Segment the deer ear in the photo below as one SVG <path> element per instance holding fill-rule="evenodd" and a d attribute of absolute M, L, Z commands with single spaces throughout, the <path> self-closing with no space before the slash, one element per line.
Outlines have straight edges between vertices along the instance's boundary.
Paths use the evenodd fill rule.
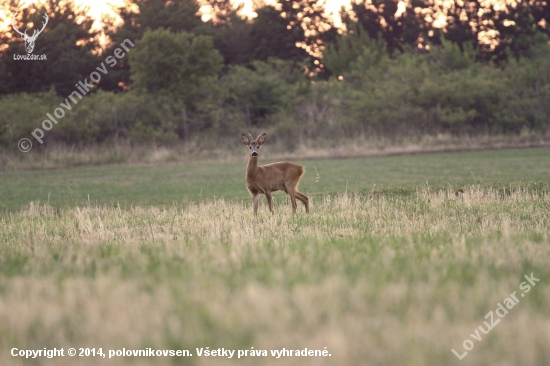
<path fill-rule="evenodd" d="M 260 145 L 264 144 L 266 139 L 266 135 L 264 132 L 262 135 L 258 136 L 257 140 Z"/>
<path fill-rule="evenodd" d="M 250 141 L 248 137 L 244 134 L 242 134 L 242 140 L 245 145 L 249 145 L 250 143 Z"/>

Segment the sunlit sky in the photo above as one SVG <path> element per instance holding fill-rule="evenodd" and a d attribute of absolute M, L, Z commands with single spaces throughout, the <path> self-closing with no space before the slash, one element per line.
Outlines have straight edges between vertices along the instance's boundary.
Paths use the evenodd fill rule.
<path fill-rule="evenodd" d="M 111 9 L 114 7 L 119 7 L 124 5 L 124 0 L 71 0 L 78 6 L 85 6 L 89 7 L 89 15 L 97 21 L 94 24 L 94 28 L 101 29 L 101 24 L 100 20 L 102 14 L 108 14 L 116 16 L 116 13 Z M 339 11 L 342 6 L 349 7 L 349 5 L 351 0 L 326 0 L 326 6 L 325 6 L 327 13 L 334 16 L 336 25 L 339 26 L 339 19 L 338 15 Z M 253 8 L 253 0 L 234 0 L 234 4 L 243 4 L 242 14 L 249 17 L 256 17 Z M 202 6 L 200 10 L 203 20 L 209 20 L 210 7 L 208 6 Z M 40 0 L 22 0 L 22 8 L 40 2 Z M 267 4 L 276 3 L 273 0 L 263 0 Z M 4 18 L 11 20 L 9 14 L 7 18 L 4 14 Z"/>

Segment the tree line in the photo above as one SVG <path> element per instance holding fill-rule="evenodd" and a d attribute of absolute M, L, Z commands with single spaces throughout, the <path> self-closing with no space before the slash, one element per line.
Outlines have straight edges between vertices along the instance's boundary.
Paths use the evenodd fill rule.
<path fill-rule="evenodd" d="M 0 145 L 11 147 L 33 130 L 45 116 L 75 89 L 75 83 L 87 77 L 126 39 L 137 45 L 93 85 L 93 91 L 68 112 L 64 122 L 54 128 L 46 141 L 73 144 L 105 143 L 121 138 L 137 143 L 148 141 L 169 143 L 183 140 L 191 144 L 196 136 L 220 139 L 237 130 L 256 128 L 269 129 L 282 137 L 297 133 L 304 137 L 318 139 L 370 134 L 384 135 L 450 133 L 516 133 L 526 130 L 547 131 L 550 117 L 549 4 L 543 1 L 520 1 L 513 6 L 493 5 L 483 9 L 481 1 L 455 1 L 446 9 L 438 9 L 427 0 L 413 0 L 408 3 L 392 0 L 370 0 L 352 4 L 351 11 L 341 13 L 343 26 L 338 29 L 315 0 L 280 1 L 274 6 L 263 5 L 256 9 L 257 17 L 247 20 L 228 0 L 207 0 L 214 12 L 212 19 L 203 23 L 195 0 L 132 0 L 129 6 L 117 10 L 122 23 L 116 27 L 113 19 L 103 19 L 108 43 L 102 43 L 100 31 L 91 31 L 93 20 L 69 2 L 49 0 L 41 7 L 20 9 L 18 0 L 9 0 L 2 9 L 9 18 L 19 10 L 18 23 L 40 25 L 45 12 L 49 17 L 48 25 L 35 43 L 34 54 L 47 54 L 47 61 L 21 61 L 12 56 L 26 53 L 22 38 L 9 29 L 0 35 Z"/>

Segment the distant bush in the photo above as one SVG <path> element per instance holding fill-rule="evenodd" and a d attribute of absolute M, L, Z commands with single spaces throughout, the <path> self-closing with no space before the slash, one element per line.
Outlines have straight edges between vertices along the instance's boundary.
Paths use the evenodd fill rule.
<path fill-rule="evenodd" d="M 33 130 L 40 125 L 43 120 L 47 118 L 45 114 L 52 111 L 59 103 L 59 98 L 53 89 L 48 92 L 42 93 L 34 93 L 30 94 L 24 93 L 7 95 L 0 97 L 0 145 L 12 147 L 16 147 L 19 139 L 24 137 L 28 137 Z"/>
<path fill-rule="evenodd" d="M 166 77 L 164 87 L 153 93 L 141 84 L 125 93 L 95 91 L 85 96 L 46 134 L 45 143 L 61 142 L 68 145 L 109 143 L 118 138 L 133 143 L 153 142 L 167 144 L 180 142 L 205 141 L 216 143 L 225 140 L 228 135 L 267 130 L 277 143 L 277 137 L 291 150 L 302 139 L 317 139 L 338 143 L 345 138 L 378 136 L 391 139 L 410 135 L 518 133 L 524 131 L 548 131 L 550 126 L 550 45 L 542 44 L 534 48 L 530 58 L 513 59 L 498 67 L 475 60 L 475 50 L 464 45 L 464 51 L 448 41 L 425 52 L 410 49 L 399 55 L 388 55 L 384 44 L 359 34 L 343 36 L 326 49 L 326 68 L 334 75 L 328 80 L 307 80 L 295 63 L 274 59 L 253 62 L 250 66 L 231 66 L 220 76 L 203 71 L 200 81 L 181 89 L 177 81 Z M 0 146 L 15 148 L 18 140 L 29 135 L 64 100 L 52 90 L 46 93 L 7 95 L 0 98 Z M 219 68 L 219 60 L 207 38 L 201 38 L 197 47 L 210 55 Z M 156 32 L 171 42 L 181 38 L 188 42 L 194 41 L 187 35 L 174 36 Z M 138 62 L 142 79 L 147 80 L 146 67 L 142 59 Z M 182 67 L 182 72 L 194 69 Z"/>
<path fill-rule="evenodd" d="M 345 35 L 336 43 L 347 47 L 328 47 L 327 52 L 329 62 L 327 66 L 336 65 L 337 75 L 344 77 L 342 82 L 333 77 L 329 82 L 329 87 L 323 86 L 323 93 L 338 97 L 329 99 L 337 102 L 330 105 L 341 119 L 339 124 L 342 132 L 348 135 L 373 133 L 383 135 L 453 133 L 517 133 L 524 129 L 548 130 L 550 113 L 550 73 L 549 62 L 550 48 L 547 44 L 541 45 L 539 55 L 529 59 L 513 60 L 499 68 L 492 65 L 475 61 L 475 51 L 467 46 L 462 53 L 456 44 L 445 42 L 439 46 L 433 46 L 430 52 L 421 53 L 416 50 L 409 50 L 395 57 L 384 57 L 379 44 L 361 35 Z M 343 64 L 348 65 L 346 73 L 340 69 Z M 348 37 L 355 40 L 344 41 Z"/>

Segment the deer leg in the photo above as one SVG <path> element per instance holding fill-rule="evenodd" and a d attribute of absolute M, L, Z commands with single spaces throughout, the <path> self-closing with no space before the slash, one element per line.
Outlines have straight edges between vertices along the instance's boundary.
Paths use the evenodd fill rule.
<path fill-rule="evenodd" d="M 292 189 L 292 191 L 289 190 L 287 193 L 289 194 L 291 201 L 293 213 L 296 213 L 297 205 L 296 200 L 295 193 Z"/>
<path fill-rule="evenodd" d="M 272 204 L 272 197 L 271 192 L 265 192 L 265 194 L 269 208 L 269 209 L 273 215 L 274 213 L 274 212 Z"/>
<path fill-rule="evenodd" d="M 257 194 L 252 197 L 253 199 L 253 205 L 254 215 L 257 216 L 258 209 L 259 195 Z"/>
<path fill-rule="evenodd" d="M 310 212 L 309 211 L 308 197 L 298 191 L 295 192 L 297 198 L 301 201 L 302 201 L 305 207 L 306 213 Z"/>

